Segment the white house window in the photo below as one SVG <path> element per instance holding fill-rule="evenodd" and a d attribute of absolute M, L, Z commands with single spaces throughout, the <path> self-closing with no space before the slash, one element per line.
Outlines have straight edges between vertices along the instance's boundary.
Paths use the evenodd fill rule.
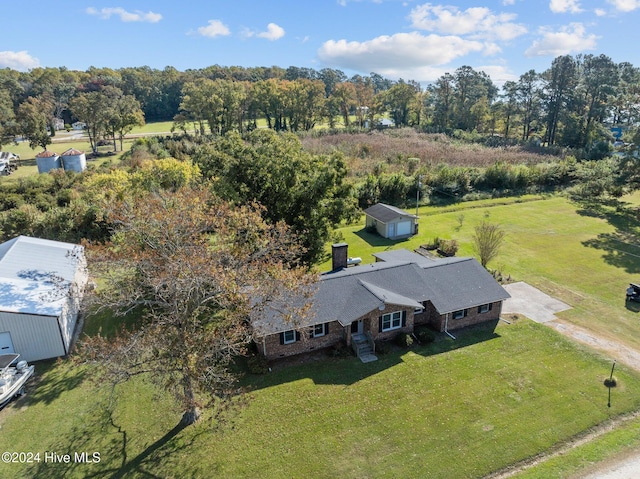
<path fill-rule="evenodd" d="M 289 330 L 284 332 L 283 333 L 283 343 L 286 344 L 290 344 L 295 342 L 296 340 L 296 334 L 295 330 Z"/>
<path fill-rule="evenodd" d="M 398 312 L 389 313 L 382 316 L 382 331 L 387 331 L 400 328 L 402 325 L 402 311 L 396 311 Z"/>
<path fill-rule="evenodd" d="M 312 327 L 312 337 L 315 338 L 323 336 L 326 334 L 325 328 L 325 324 L 317 324 Z"/>
<path fill-rule="evenodd" d="M 453 314 L 453 319 L 462 319 L 467 316 L 467 309 L 463 309 L 463 310 L 454 311 Z"/>
<path fill-rule="evenodd" d="M 478 313 L 485 313 L 489 312 L 492 308 L 490 307 L 493 306 L 489 303 L 490 304 L 485 304 L 478 307 Z"/>

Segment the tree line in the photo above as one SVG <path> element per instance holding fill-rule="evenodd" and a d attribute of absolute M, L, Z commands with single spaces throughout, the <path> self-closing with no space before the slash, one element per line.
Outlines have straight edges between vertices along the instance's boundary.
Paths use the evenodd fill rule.
<path fill-rule="evenodd" d="M 257 128 L 259 119 L 276 131 L 307 131 L 319 124 L 367 129 L 375 127 L 381 118 L 388 115 L 397 127 L 410 126 L 428 131 L 451 133 L 457 130 L 497 136 L 514 141 L 535 140 L 543 144 L 592 150 L 601 142 L 610 140 L 609 126 L 631 128 L 637 123 L 640 112 L 640 69 L 627 62 L 615 64 L 607 55 L 564 55 L 556 58 L 548 69 L 540 73 L 531 70 L 498 88 L 486 73 L 464 66 L 443 75 L 425 88 L 413 80 L 392 81 L 377 74 L 348 76 L 340 70 L 328 68 L 232 67 L 214 66 L 181 72 L 171 67 L 161 70 L 144 67 L 113 69 L 92 67 L 83 72 L 59 68 L 37 68 L 25 73 L 8 69 L 0 70 L 0 146 L 21 134 L 34 145 L 45 147 L 54 131 L 53 120 L 60 119 L 67 123 L 77 120 L 85 121 L 94 152 L 100 139 L 107 136 L 114 141 L 145 121 L 173 120 L 178 130 L 220 134 L 232 131 L 243 133 Z"/>

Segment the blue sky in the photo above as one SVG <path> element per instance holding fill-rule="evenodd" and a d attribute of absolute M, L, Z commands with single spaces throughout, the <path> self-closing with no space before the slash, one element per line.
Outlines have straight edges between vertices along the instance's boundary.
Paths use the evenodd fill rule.
<path fill-rule="evenodd" d="M 169 65 L 181 70 L 201 68 L 215 64 L 226 66 L 289 66 L 342 69 L 348 75 L 376 72 L 393 79 L 404 78 L 426 83 L 463 65 L 487 72 L 498 85 L 532 69 L 540 72 L 548 68 L 555 57 L 564 54 L 606 54 L 616 62 L 627 61 L 639 67 L 640 0 L 488 0 L 476 2 L 448 1 L 443 3 L 406 0 L 208 0 L 97 0 L 26 0 L 5 2 L 0 7 L 4 31 L 0 39 L 0 66 L 24 71 L 40 66 L 85 70 L 90 66 L 115 68 L 144 65 L 161 69 Z"/>

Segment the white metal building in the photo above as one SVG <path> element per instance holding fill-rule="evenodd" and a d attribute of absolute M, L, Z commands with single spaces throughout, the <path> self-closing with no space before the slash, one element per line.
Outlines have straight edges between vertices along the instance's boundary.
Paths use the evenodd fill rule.
<path fill-rule="evenodd" d="M 82 297 L 87 280 L 86 263 L 82 247 L 69 243 L 19 236 L 0 245 L 0 353 L 15 352 L 20 354 L 22 359 L 32 361 L 53 358 L 67 355 L 70 349 Z"/>

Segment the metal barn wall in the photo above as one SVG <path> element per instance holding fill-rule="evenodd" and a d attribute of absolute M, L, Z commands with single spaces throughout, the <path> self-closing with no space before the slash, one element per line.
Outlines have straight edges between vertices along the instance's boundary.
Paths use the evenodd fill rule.
<path fill-rule="evenodd" d="M 78 265 L 73 282 L 70 288 L 70 292 L 68 300 L 61 313 L 60 320 L 60 324 L 67 352 L 69 352 L 77 321 L 77 317 L 80 310 L 83 295 L 88 279 L 86 264 L 86 259 L 82 256 L 78 258 Z"/>
<path fill-rule="evenodd" d="M 57 318 L 52 316 L 44 316 L 0 311 L 0 331 L 10 331 L 15 352 L 20 354 L 22 360 L 33 361 L 52 358 L 66 355 Z"/>

